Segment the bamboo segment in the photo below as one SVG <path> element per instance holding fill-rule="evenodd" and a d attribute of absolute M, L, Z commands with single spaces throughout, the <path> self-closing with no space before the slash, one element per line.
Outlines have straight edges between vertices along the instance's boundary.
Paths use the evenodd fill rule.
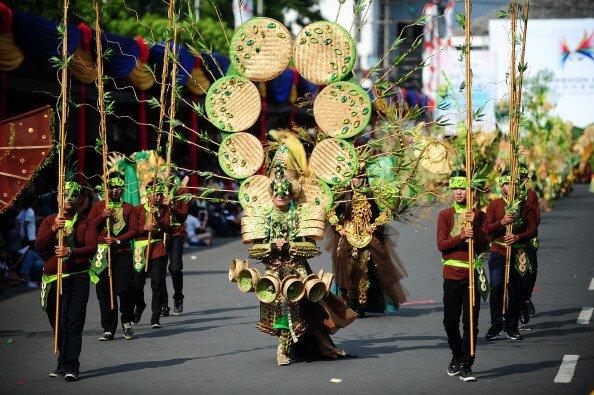
<path fill-rule="evenodd" d="M 164 43 L 163 66 L 161 78 L 160 100 L 159 98 L 160 108 L 156 152 L 159 153 L 161 144 L 161 138 L 165 113 L 165 104 L 166 84 L 169 62 L 170 41 L 166 39 Z M 175 0 L 170 0 L 169 3 L 167 17 L 167 25 L 169 30 L 173 25 Z M 152 235 L 152 231 L 149 231 L 147 238 L 146 257 L 145 272 L 148 272 L 150 254 L 150 250 Z M 176 43 L 176 39 L 175 35 L 177 31 L 175 26 L 172 45 L 174 50 L 174 59 L 173 66 L 176 70 L 177 65 L 175 57 L 177 53 Z M 155 169 L 153 181 L 157 181 L 158 169 Z M 175 83 L 175 78 L 172 77 L 172 91 L 174 91 Z M 152 212 L 149 216 L 149 226 L 153 219 Z M 147 206 L 152 210 L 150 199 Z M 172 92 L 173 95 L 176 92 Z"/>
<path fill-rule="evenodd" d="M 473 165 L 472 136 L 472 123 L 473 119 L 472 96 L 472 79 L 471 60 L 470 56 L 471 50 L 471 0 L 465 0 L 465 70 L 466 102 L 466 123 L 467 129 L 465 166 L 466 170 L 466 192 L 467 212 L 472 212 L 473 208 L 473 199 L 471 187 Z M 468 238 L 468 261 L 469 265 L 468 274 L 469 278 L 468 293 L 469 322 L 470 334 L 470 355 L 474 355 L 474 345 L 475 341 L 474 324 L 475 289 L 474 278 L 474 242 L 473 238 Z M 472 227 L 473 223 L 468 225 Z"/>
<path fill-rule="evenodd" d="M 98 75 L 97 80 L 98 98 L 97 100 L 100 119 L 99 126 L 99 133 L 102 145 L 102 162 L 103 184 L 105 208 L 109 208 L 108 177 L 108 156 L 107 137 L 106 122 L 105 103 L 103 61 L 103 55 L 101 39 L 100 19 L 99 6 L 99 1 L 95 0 L 94 4 L 95 10 L 95 36 L 97 60 L 96 62 Z M 113 274 L 111 260 L 111 246 L 108 246 L 107 251 L 108 275 L 110 298 L 110 307 L 113 311 L 114 307 Z M 106 230 L 108 239 L 111 237 L 110 218 L 106 218 Z"/>
<path fill-rule="evenodd" d="M 58 217 L 63 217 L 64 211 L 65 161 L 66 129 L 67 110 L 68 75 L 67 65 L 68 53 L 68 14 L 69 0 L 64 0 L 63 7 L 63 20 L 62 25 L 63 29 L 62 46 L 61 53 L 62 57 L 61 82 L 60 80 L 61 89 L 60 104 L 61 104 L 59 138 L 58 173 L 58 202 L 59 210 Z M 62 286 L 62 281 L 63 259 L 58 257 L 57 268 L 55 317 L 54 334 L 54 354 L 59 352 L 60 317 Z M 58 232 L 58 247 L 64 247 L 64 232 L 62 228 Z"/>

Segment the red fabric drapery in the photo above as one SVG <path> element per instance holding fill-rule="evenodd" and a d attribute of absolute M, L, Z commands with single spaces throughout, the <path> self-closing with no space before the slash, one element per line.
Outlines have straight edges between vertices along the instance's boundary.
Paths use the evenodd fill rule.
<path fill-rule="evenodd" d="M 191 111 L 190 122 L 190 127 L 191 129 L 189 139 L 191 143 L 189 147 L 189 168 L 192 170 L 197 170 L 198 164 L 198 147 L 195 145 L 198 141 L 199 126 L 198 121 L 198 116 L 195 111 Z M 189 186 L 193 188 L 198 187 L 199 183 L 197 174 L 190 174 Z M 198 96 L 193 94 L 192 99 L 193 103 L 198 101 Z"/>

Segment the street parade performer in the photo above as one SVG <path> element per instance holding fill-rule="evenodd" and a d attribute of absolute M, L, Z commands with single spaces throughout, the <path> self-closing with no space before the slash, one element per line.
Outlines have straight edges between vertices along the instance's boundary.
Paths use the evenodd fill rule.
<path fill-rule="evenodd" d="M 151 308 L 152 312 L 151 319 L 151 325 L 153 329 L 161 328 L 160 318 L 162 299 L 162 291 L 164 287 L 164 273 L 167 261 L 167 253 L 164 242 L 165 233 L 170 231 L 170 216 L 168 207 L 163 204 L 165 187 L 161 181 L 148 183 L 145 189 L 146 201 L 136 207 L 135 229 L 137 230 L 133 250 L 133 263 L 135 271 L 135 298 L 134 323 L 139 323 L 146 305 L 144 297 L 144 288 L 147 276 L 150 276 L 151 282 L 152 299 Z"/>
<path fill-rule="evenodd" d="M 51 326 L 55 330 L 57 275 L 58 258 L 63 258 L 62 267 L 62 294 L 60 300 L 59 319 L 60 317 L 58 346 L 59 352 L 57 367 L 49 377 L 63 377 L 68 381 L 77 381 L 79 372 L 79 357 L 81 352 L 83 331 L 89 294 L 89 276 L 90 260 L 97 249 L 97 233 L 94 225 L 84 218 L 80 208 L 80 199 L 81 187 L 78 183 L 70 181 L 65 183 L 64 213 L 62 217 L 55 214 L 46 217 L 41 223 L 37 237 L 35 248 L 45 255 L 46 259 L 43 269 L 41 296 L 41 304 L 48 316 Z M 64 232 L 64 245 L 60 248 L 58 244 L 58 232 L 61 228 Z"/>
<path fill-rule="evenodd" d="M 169 207 L 171 215 L 171 232 L 167 234 L 168 266 L 174 291 L 173 298 L 173 315 L 176 316 L 182 314 L 183 310 L 183 255 L 186 230 L 184 224 L 188 216 L 189 207 L 189 203 L 187 199 L 179 198 L 188 192 L 186 185 L 189 178 L 185 177 L 184 180 L 176 180 L 180 183 L 175 183 L 169 192 L 169 197 L 164 198 L 163 204 Z M 169 315 L 168 294 L 165 278 L 163 282 L 161 315 L 165 316 Z M 163 277 L 167 273 L 163 270 Z"/>
<path fill-rule="evenodd" d="M 533 284 L 534 278 L 528 274 L 534 270 L 533 265 L 535 261 L 536 251 L 533 241 L 537 236 L 540 217 L 540 212 L 534 208 L 534 195 L 528 193 L 523 182 L 518 184 L 518 196 L 514 202 L 506 202 L 509 191 L 510 176 L 507 170 L 499 178 L 499 182 L 503 196 L 490 202 L 487 208 L 485 225 L 484 229 L 491 243 L 490 251 L 489 268 L 491 287 L 490 299 L 491 327 L 485 336 L 486 340 L 494 340 L 499 338 L 504 329 L 507 337 L 513 340 L 522 340 L 518 327 L 522 306 L 526 301 L 526 283 Z M 508 299 L 505 320 L 503 314 L 505 270 L 506 260 L 506 247 L 510 243 L 512 247 L 508 288 Z M 507 224 L 513 224 L 513 233 L 506 236 L 506 228 Z"/>
<path fill-rule="evenodd" d="M 132 263 L 132 251 L 130 245 L 136 233 L 136 218 L 134 206 L 122 200 L 125 183 L 123 175 L 118 172 L 111 172 L 107 183 L 109 198 L 108 208 L 105 207 L 105 200 L 98 201 L 93 206 L 89 215 L 89 220 L 95 224 L 99 235 L 97 252 L 92 261 L 92 271 L 98 278 L 96 293 L 100 308 L 101 324 L 104 332 L 98 340 L 102 341 L 109 341 L 114 339 L 118 321 L 118 296 L 124 338 L 128 340 L 132 339 L 134 335 L 132 324 L 134 317 L 134 271 Z M 109 270 L 106 270 L 108 265 L 108 248 L 110 248 L 112 277 L 113 287 L 110 287 Z M 107 237 L 107 218 L 110 222 L 110 238 Z M 113 310 L 111 306 L 111 288 L 113 288 Z"/>
<path fill-rule="evenodd" d="M 472 374 L 472 367 L 475 357 L 470 352 L 470 331 L 471 325 L 475 337 L 478 330 L 478 316 L 480 308 L 480 292 L 485 289 L 486 284 L 480 283 L 486 281 L 480 260 L 475 259 L 475 269 L 479 275 L 475 277 L 475 305 L 473 309 L 473 323 L 469 321 L 469 276 L 468 239 L 473 238 L 475 255 L 480 254 L 486 247 L 486 239 L 482 230 L 485 214 L 476 209 L 471 212 L 467 212 L 466 207 L 467 191 L 466 186 L 466 171 L 458 170 L 452 172 L 449 184 L 453 201 L 452 206 L 444 209 L 439 213 L 437 225 L 437 247 L 442 255 L 443 270 L 444 312 L 443 322 L 452 354 L 452 358 L 447 369 L 447 375 L 452 376 L 458 375 L 462 381 L 475 381 L 476 377 Z M 462 315 L 463 335 L 460 335 L 460 319 Z"/>
<path fill-rule="evenodd" d="M 255 290 L 260 301 L 260 321 L 257 328 L 263 332 L 278 337 L 277 361 L 278 365 L 287 365 L 297 358 L 323 357 L 334 358 L 343 358 L 347 356 L 346 352 L 335 347 L 329 335 L 355 320 L 356 314 L 348 308 L 343 300 L 328 292 L 332 275 L 321 272 L 315 275 L 306 260 L 320 254 L 315 239 L 323 235 L 324 210 L 313 207 L 306 203 L 298 204 L 295 199 L 299 192 L 299 183 L 285 177 L 283 164 L 275 163 L 274 178 L 270 184 L 273 206 L 257 208 L 246 214 L 242 222 L 244 242 L 251 242 L 250 257 L 261 260 L 266 267 L 265 276 L 255 282 Z M 239 287 L 243 286 L 246 280 L 243 276 L 256 274 L 254 280 L 259 276 L 255 270 L 246 266 L 236 277 Z"/>
<path fill-rule="evenodd" d="M 373 200 L 368 199 L 363 193 L 355 191 L 349 200 L 348 196 L 341 211 L 337 209 L 328 212 L 328 220 L 336 230 L 330 237 L 326 249 L 331 252 L 336 285 L 339 293 L 360 316 L 365 316 L 365 312 L 385 313 L 394 312 L 397 307 L 406 300 L 405 291 L 400 281 L 407 274 L 404 265 L 397 254 L 387 226 L 391 218 L 391 213 L 380 210 Z"/>

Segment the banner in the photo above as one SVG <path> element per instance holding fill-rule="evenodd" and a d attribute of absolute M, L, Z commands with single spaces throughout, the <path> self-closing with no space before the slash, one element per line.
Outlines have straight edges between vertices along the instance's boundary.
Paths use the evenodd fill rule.
<path fill-rule="evenodd" d="M 584 127 L 594 122 L 594 113 L 592 106 L 594 99 L 594 19 L 576 19 L 529 20 L 526 48 L 527 78 L 535 75 L 541 70 L 550 70 L 554 76 L 551 88 L 551 98 L 555 114 L 579 127 Z M 496 97 L 498 101 L 507 95 L 506 75 L 509 71 L 510 39 L 510 20 L 490 20 L 489 25 L 489 41 L 495 64 Z"/>

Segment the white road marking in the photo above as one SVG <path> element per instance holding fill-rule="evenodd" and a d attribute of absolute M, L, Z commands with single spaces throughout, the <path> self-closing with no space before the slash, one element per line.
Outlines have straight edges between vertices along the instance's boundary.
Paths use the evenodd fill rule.
<path fill-rule="evenodd" d="M 592 278 L 589 286 L 589 290 L 594 291 L 594 278 Z"/>
<path fill-rule="evenodd" d="M 554 383 L 570 383 L 574 375 L 576 366 L 580 355 L 564 355 L 563 359 L 560 366 L 558 373 L 554 379 Z"/>
<path fill-rule="evenodd" d="M 577 324 L 588 325 L 590 321 L 594 311 L 594 308 L 590 307 L 583 307 L 579 315 L 577 320 Z"/>

